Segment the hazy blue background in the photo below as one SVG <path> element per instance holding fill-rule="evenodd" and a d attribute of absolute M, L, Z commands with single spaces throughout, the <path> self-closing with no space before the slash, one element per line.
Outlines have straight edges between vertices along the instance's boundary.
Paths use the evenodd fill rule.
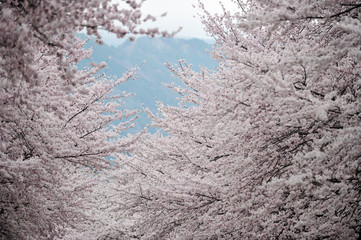
<path fill-rule="evenodd" d="M 126 109 L 141 109 L 145 107 L 149 108 L 153 113 L 157 113 L 157 101 L 161 101 L 165 104 L 173 105 L 177 105 L 176 94 L 161 83 L 171 84 L 173 82 L 177 85 L 182 85 L 180 80 L 171 76 L 172 75 L 164 63 L 168 62 L 172 64 L 177 64 L 178 59 L 185 59 L 188 64 L 192 64 L 194 69 L 198 71 L 200 67 L 204 66 L 213 69 L 218 65 L 209 55 L 206 50 L 212 50 L 211 44 L 199 39 L 160 38 L 141 37 L 132 42 L 127 40 L 118 46 L 102 45 L 97 45 L 92 40 L 84 47 L 89 48 L 93 48 L 93 54 L 92 59 L 86 59 L 79 64 L 79 68 L 85 66 L 91 62 L 96 62 L 107 61 L 107 66 L 104 72 L 108 75 L 115 75 L 120 76 L 129 69 L 139 65 L 140 69 L 137 73 L 138 79 L 134 81 L 132 80 L 121 84 L 115 89 L 115 93 L 120 93 L 124 91 L 137 94 L 124 100 Z M 147 114 L 141 113 L 134 129 L 128 132 L 132 133 L 137 132 L 145 127 L 149 122 Z M 154 132 L 155 128 L 150 130 Z"/>

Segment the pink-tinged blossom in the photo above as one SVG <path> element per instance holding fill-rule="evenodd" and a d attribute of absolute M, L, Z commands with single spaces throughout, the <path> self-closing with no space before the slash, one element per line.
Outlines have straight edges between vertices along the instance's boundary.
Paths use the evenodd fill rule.
<path fill-rule="evenodd" d="M 91 1 L 85 0 L 58 1 L 46 0 L 28 0 L 22 1 L 10 0 L 1 2 L 0 17 L 0 42 L 1 46 L 0 53 L 1 58 L 5 60 L 1 62 L 0 83 L 0 87 L 7 87 L 16 85 L 23 81 L 29 82 L 36 85 L 37 77 L 37 70 L 33 68 L 32 63 L 36 61 L 35 54 L 38 50 L 37 47 L 43 45 L 50 49 L 45 53 L 56 54 L 63 50 L 73 53 L 74 36 L 76 32 L 85 29 L 87 34 L 95 36 L 97 42 L 102 43 L 101 37 L 98 31 L 100 28 L 116 34 L 120 38 L 130 35 L 139 34 L 138 25 L 147 20 L 142 20 L 142 14 L 140 10 L 143 1 L 126 1 L 122 5 L 122 7 L 107 0 L 95 0 Z M 164 34 L 156 29 L 152 29 L 148 35 Z M 69 80 L 73 77 L 71 73 L 65 75 Z M 64 66 L 63 59 L 59 58 L 59 64 Z M 65 67 L 64 71 L 70 70 Z M 148 18 L 156 19 L 150 16 Z"/>
<path fill-rule="evenodd" d="M 102 210 L 97 208 L 99 199 L 92 194 L 98 179 L 107 179 L 106 170 L 117 164 L 105 158 L 120 157 L 131 150 L 139 135 L 121 137 L 122 131 L 129 128 L 137 116 L 137 111 L 120 110 L 126 93 L 116 96 L 111 95 L 114 87 L 134 77 L 136 69 L 132 69 L 118 78 L 112 78 L 98 72 L 106 66 L 105 62 L 94 64 L 83 70 L 77 69 L 76 65 L 80 60 L 91 57 L 91 51 L 83 49 L 85 42 L 75 38 L 77 31 L 85 29 L 101 43 L 98 27 L 114 33 L 119 37 L 138 34 L 137 27 L 141 22 L 140 4 L 135 1 L 126 1 L 121 9 L 107 0 L 71 0 L 67 1 L 51 0 L 9 0 L 0 2 L 0 159 L 0 239 L 62 239 L 66 234 L 68 239 L 88 239 L 97 237 L 106 225 L 103 218 L 99 218 Z M 149 34 L 154 35 L 160 33 L 153 28 Z M 118 20 L 122 25 L 115 25 Z"/>
<path fill-rule="evenodd" d="M 32 66 L 37 69 L 38 82 L 36 86 L 24 81 L 19 87 L 2 88 L 0 92 L 1 97 L 1 127 L 0 133 L 2 145 L 0 154 L 1 160 L 1 188 L 0 205 L 2 213 L 0 217 L 1 230 L 0 237 L 7 239 L 52 239 L 63 236 L 70 229 L 74 231 L 86 231 L 94 222 L 101 223 L 86 211 L 94 204 L 91 193 L 96 181 L 85 174 L 91 175 L 109 169 L 111 164 L 106 158 L 122 151 L 130 151 L 137 136 L 125 138 L 120 138 L 120 133 L 129 127 L 136 115 L 136 111 L 123 111 L 119 109 L 123 96 L 113 97 L 109 103 L 109 96 L 116 85 L 134 76 L 134 72 L 125 73 L 120 79 L 97 76 L 97 72 L 104 67 L 104 63 L 95 65 L 89 70 L 74 71 L 72 83 L 64 82 L 61 76 L 63 72 L 58 67 L 56 56 L 42 56 L 41 51 L 48 47 L 44 46 L 35 56 L 37 60 Z M 74 52 L 78 59 L 82 59 L 89 52 L 81 50 Z M 127 120 L 111 127 L 113 120 Z M 70 66 L 76 64 L 69 61 Z"/>
<path fill-rule="evenodd" d="M 174 75 L 182 80 L 186 87 L 169 86 L 179 94 L 179 107 L 159 105 L 159 116 L 148 112 L 154 125 L 166 132 L 166 137 L 160 134 L 143 136 L 131 156 L 122 159 L 123 168 L 114 173 L 117 179 L 109 184 L 114 191 L 101 193 L 108 196 L 110 210 L 115 203 L 118 211 L 110 213 L 114 221 L 112 226 L 121 232 L 120 236 L 134 237 L 141 239 L 359 239 L 361 232 L 361 121 L 360 86 L 361 4 L 354 1 L 268 0 L 239 1 L 239 14 L 231 15 L 226 11 L 219 15 L 212 15 L 204 11 L 203 22 L 207 32 L 217 40 L 211 55 L 220 63 L 216 70 L 202 69 L 197 73 L 182 59 L 176 67 L 167 65 Z M 201 8 L 206 9 L 206 4 L 200 4 Z"/>

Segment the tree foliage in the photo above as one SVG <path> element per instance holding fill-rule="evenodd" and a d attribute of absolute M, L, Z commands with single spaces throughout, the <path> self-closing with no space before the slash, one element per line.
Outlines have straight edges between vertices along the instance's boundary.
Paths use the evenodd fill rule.
<path fill-rule="evenodd" d="M 90 226 L 103 226 L 96 215 L 97 209 L 95 203 L 99 200 L 91 195 L 92 188 L 96 181 L 91 176 L 110 168 L 113 163 L 105 158 L 114 157 L 120 152 L 131 150 L 131 146 L 138 136 L 121 138 L 120 133 L 129 127 L 136 116 L 136 112 L 123 109 L 121 100 L 129 95 L 125 93 L 117 96 L 111 95 L 114 87 L 134 76 L 135 69 L 131 69 L 120 78 L 108 77 L 98 72 L 106 63 L 95 64 L 79 71 L 75 65 L 81 60 L 91 56 L 91 51 L 83 49 L 85 42 L 75 38 L 75 34 L 85 28 L 89 35 L 95 35 L 100 43 L 99 28 L 115 33 L 119 37 L 132 36 L 136 34 L 161 34 L 157 29 L 142 30 L 137 27 L 140 23 L 153 18 L 152 16 L 143 17 L 139 9 L 141 5 L 138 1 L 123 1 L 120 7 L 105 0 L 80 1 L 26 0 L 6 0 L 0 2 L 0 127 L 0 239 L 50 239 L 61 238 L 65 235 L 100 230 Z M 117 124 L 109 125 L 114 120 L 122 120 Z"/>
<path fill-rule="evenodd" d="M 109 200 L 119 207 L 113 218 L 118 218 L 118 228 L 128 235 L 141 239 L 357 239 L 361 232 L 361 125 L 361 80 L 361 48 L 361 4 L 356 1 L 275 1 L 250 0 L 238 2 L 239 12 L 233 15 L 225 10 L 222 15 L 213 15 L 204 10 L 203 23 L 209 34 L 216 39 L 213 55 L 220 65 L 216 71 L 206 69 L 196 72 L 182 60 L 178 66 L 168 66 L 184 83 L 187 87 L 172 87 L 180 96 L 178 107 L 159 105 L 160 117 L 150 114 L 155 124 L 169 135 L 146 135 L 136 146 L 131 158 L 123 159 L 123 168 L 116 173 L 118 180 L 111 183 L 113 190 Z"/>
<path fill-rule="evenodd" d="M 66 50 L 68 54 L 72 54 L 77 50 L 73 48 L 76 31 L 86 30 L 86 33 L 96 37 L 98 43 L 102 43 L 101 37 L 98 30 L 102 29 L 114 33 L 118 38 L 122 38 L 130 34 L 145 34 L 150 35 L 161 34 L 165 36 L 170 36 L 167 32 L 160 32 L 158 28 L 148 29 L 139 29 L 138 25 L 145 21 L 156 20 L 153 16 L 149 16 L 144 17 L 140 9 L 142 2 L 133 0 L 128 1 L 122 0 L 117 4 L 104 0 L 79 1 L 71 0 L 67 1 L 33 0 L 0 0 L 1 15 L 1 19 L 0 29 L 3 34 L 0 37 L 1 48 L 0 53 L 2 57 L 1 65 L 1 86 L 6 87 L 18 84 L 21 80 L 36 84 L 38 79 L 38 71 L 31 65 L 35 60 L 36 55 L 39 51 L 38 46 L 44 45 L 48 47 L 47 54 L 56 55 L 59 57 L 59 66 L 61 69 L 62 77 L 71 81 L 72 77 L 71 66 L 63 59 L 64 53 L 60 50 Z M 76 63 L 80 59 L 75 59 Z"/>

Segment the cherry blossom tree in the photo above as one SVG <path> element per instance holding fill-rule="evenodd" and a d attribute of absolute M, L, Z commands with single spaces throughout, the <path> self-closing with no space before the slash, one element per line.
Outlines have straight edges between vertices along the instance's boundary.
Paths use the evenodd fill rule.
<path fill-rule="evenodd" d="M 121 138 L 120 133 L 131 126 L 137 112 L 124 109 L 122 102 L 129 94 L 125 93 L 120 95 L 111 94 L 114 87 L 134 76 L 136 69 L 131 69 L 119 78 L 106 76 L 99 73 L 106 63 L 94 64 L 84 69 L 77 69 L 76 63 L 91 56 L 91 51 L 83 49 L 85 42 L 76 38 L 75 34 L 85 28 L 89 35 L 94 35 L 101 44 L 99 28 L 114 33 L 120 38 L 140 34 L 153 35 L 157 34 L 170 35 L 157 29 L 141 30 L 138 26 L 145 21 L 155 19 L 151 16 L 143 17 L 140 11 L 141 1 L 122 1 L 117 5 L 105 0 L 79 1 L 26 0 L 0 0 L 0 123 L 0 239 L 55 239 L 62 238 L 66 235 L 72 239 L 87 239 L 96 237 L 104 227 L 102 219 L 97 216 L 101 211 L 96 204 L 99 200 L 90 193 L 97 181 L 108 178 L 104 172 L 115 164 L 112 160 L 118 152 L 126 152 L 132 150 L 132 146 L 138 135 Z M 84 231 L 94 235 L 81 236 Z M 111 124 L 116 119 L 118 124 Z"/>
<path fill-rule="evenodd" d="M 85 29 L 88 35 L 94 35 L 98 43 L 102 43 L 99 31 L 101 29 L 114 33 L 117 37 L 122 38 L 130 34 L 145 34 L 153 36 L 160 33 L 164 36 L 169 36 L 168 32 L 160 32 L 157 28 L 149 29 L 144 29 L 137 27 L 143 22 L 156 19 L 149 15 L 144 17 L 140 10 L 143 1 L 127 0 L 119 1 L 115 5 L 106 0 L 78 1 L 73 0 L 67 1 L 33 0 L 0 0 L 1 12 L 1 19 L 0 29 L 2 33 L 0 38 L 1 46 L 0 53 L 2 57 L 1 65 L 1 86 L 4 87 L 15 85 L 22 80 L 36 84 L 38 77 L 37 70 L 32 67 L 39 45 L 43 45 L 48 46 L 47 54 L 58 55 L 63 77 L 71 81 L 72 76 L 66 61 L 62 59 L 64 52 L 59 51 L 63 49 L 71 54 L 75 51 L 73 47 L 74 37 L 77 32 Z"/>
<path fill-rule="evenodd" d="M 249 0 L 236 2 L 240 11 L 233 15 L 225 9 L 222 15 L 212 15 L 205 10 L 206 6 L 199 4 L 204 11 L 202 20 L 207 31 L 216 41 L 212 55 L 220 63 L 216 71 L 205 69 L 195 72 L 185 61 L 180 61 L 178 66 L 168 66 L 175 76 L 181 79 L 186 87 L 169 86 L 180 95 L 178 107 L 159 105 L 160 116 L 149 113 L 157 127 L 165 131 L 168 135 L 147 135 L 137 144 L 131 157 L 122 159 L 122 168 L 115 173 L 116 179 L 110 183 L 112 189 L 109 200 L 117 210 L 112 216 L 123 235 L 140 239 L 359 239 L 361 234 L 361 103 L 361 65 L 361 4 L 353 0 L 337 1 L 298 1 Z"/>

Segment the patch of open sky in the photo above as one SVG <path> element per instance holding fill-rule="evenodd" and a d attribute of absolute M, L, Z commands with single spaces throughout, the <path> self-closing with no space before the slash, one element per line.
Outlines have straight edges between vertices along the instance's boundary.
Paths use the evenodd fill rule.
<path fill-rule="evenodd" d="M 172 73 L 164 65 L 165 61 L 171 64 L 177 64 L 179 59 L 185 59 L 187 63 L 193 65 L 193 69 L 197 71 L 203 66 L 213 70 L 218 64 L 209 55 L 206 50 L 212 50 L 212 45 L 204 41 L 195 38 L 191 39 L 161 38 L 140 37 L 133 42 L 126 40 L 120 46 L 96 45 L 91 39 L 84 48 L 93 48 L 93 54 L 91 59 L 86 59 L 79 63 L 77 67 L 82 68 L 86 66 L 91 62 L 98 62 L 106 61 L 107 67 L 101 71 L 108 75 L 122 76 L 128 69 L 138 66 L 137 79 L 122 83 L 115 88 L 113 94 L 120 94 L 124 91 L 128 93 L 134 93 L 135 95 L 123 100 L 123 108 L 131 110 L 138 109 L 140 110 L 139 117 L 135 122 L 134 128 L 124 132 L 125 135 L 129 133 L 136 133 L 140 131 L 150 123 L 148 116 L 142 109 L 147 108 L 156 115 L 157 111 L 157 101 L 161 101 L 165 105 L 170 105 L 177 106 L 177 100 L 178 94 L 167 88 L 164 84 L 170 84 L 174 83 L 175 86 L 185 86 L 179 79 L 172 77 Z M 150 132 L 155 132 L 156 128 L 150 128 Z M 85 35 L 81 35 L 82 38 L 87 38 Z"/>

